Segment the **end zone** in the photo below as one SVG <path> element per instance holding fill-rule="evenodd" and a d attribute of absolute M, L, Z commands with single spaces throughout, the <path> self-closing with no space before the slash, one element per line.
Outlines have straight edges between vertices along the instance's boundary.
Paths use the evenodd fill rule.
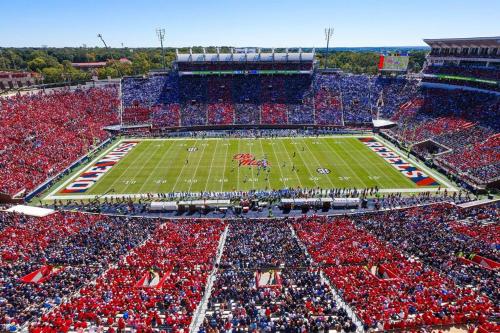
<path fill-rule="evenodd" d="M 131 141 L 127 140 L 118 144 L 117 146 L 104 156 L 94 163 L 63 189 L 59 192 L 64 194 L 71 193 L 84 193 L 90 188 L 106 173 L 125 156 L 131 150 L 138 144 L 138 141 Z"/>
<path fill-rule="evenodd" d="M 46 196 L 42 200 L 69 199 L 80 199 L 71 194 L 72 192 L 65 192 L 68 194 L 61 195 L 57 195 L 57 193 L 63 193 L 62 191 L 72 182 L 80 175 L 86 172 L 100 160 L 105 156 L 112 151 L 121 144 L 127 140 L 125 139 L 120 139 L 99 155 L 93 160 L 79 171 L 70 177 Z M 92 197 L 96 197 L 92 195 L 87 195 L 84 197 Z M 132 140 L 138 142 L 140 140 Z"/>

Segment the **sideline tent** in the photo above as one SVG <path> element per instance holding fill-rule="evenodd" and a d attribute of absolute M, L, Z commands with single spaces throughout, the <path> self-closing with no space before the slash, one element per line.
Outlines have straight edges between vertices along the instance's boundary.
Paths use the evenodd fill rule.
<path fill-rule="evenodd" d="M 8 212 L 12 212 L 36 217 L 44 217 L 53 214 L 55 211 L 52 209 L 22 205 L 16 205 L 4 211 Z"/>
<path fill-rule="evenodd" d="M 373 126 L 376 128 L 383 128 L 390 127 L 396 125 L 396 123 L 392 121 L 388 120 L 380 119 L 374 119 L 373 121 L 372 119 Z"/>

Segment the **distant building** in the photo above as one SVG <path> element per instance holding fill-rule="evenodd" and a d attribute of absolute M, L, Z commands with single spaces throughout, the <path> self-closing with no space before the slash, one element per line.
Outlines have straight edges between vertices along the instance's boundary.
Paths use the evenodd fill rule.
<path fill-rule="evenodd" d="M 88 71 L 95 69 L 102 68 L 106 66 L 107 64 L 107 62 L 87 62 L 85 63 L 72 63 L 72 65 L 74 68 L 83 70 Z"/>
<path fill-rule="evenodd" d="M 132 64 L 132 60 L 131 62 L 128 58 L 123 57 L 119 59 L 119 62 L 122 63 L 128 64 Z"/>
<path fill-rule="evenodd" d="M 431 51 L 427 57 L 427 62 L 431 65 L 436 64 L 440 65 L 450 63 L 457 65 L 464 63 L 484 66 L 487 67 L 495 63 L 500 62 L 500 37 L 476 37 L 472 38 L 455 38 L 433 39 L 423 39 L 431 47 Z"/>
<path fill-rule="evenodd" d="M 23 87 L 28 87 L 32 85 L 37 84 L 41 79 L 41 75 L 35 72 L 12 72 L 0 71 L 0 91 L 22 88 Z"/>
<path fill-rule="evenodd" d="M 431 47 L 431 51 L 426 58 L 423 74 L 424 82 L 477 88 L 500 92 L 500 36 L 495 37 L 456 38 L 434 39 L 423 39 Z"/>
<path fill-rule="evenodd" d="M 76 63 L 72 63 L 72 66 L 77 69 L 88 71 L 94 70 L 105 67 L 114 60 L 107 60 L 109 61 L 95 62 Z M 132 64 L 132 63 L 129 59 L 125 58 L 120 58 L 118 61 L 121 63 L 128 64 Z"/>

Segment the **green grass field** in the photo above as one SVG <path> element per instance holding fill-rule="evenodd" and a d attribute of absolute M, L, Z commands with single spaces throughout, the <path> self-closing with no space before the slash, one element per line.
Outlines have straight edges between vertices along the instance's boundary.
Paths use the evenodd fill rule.
<path fill-rule="evenodd" d="M 297 188 L 365 188 L 377 186 L 381 189 L 410 189 L 417 188 L 416 184 L 367 147 L 355 137 L 326 137 L 310 138 L 246 139 L 190 139 L 180 140 L 166 139 L 142 140 L 88 190 L 80 194 L 96 196 L 114 190 L 113 194 L 123 194 L 212 191 L 217 192 L 239 190 Z M 255 166 L 243 165 L 239 166 L 239 162 L 235 157 L 239 154 L 249 154 L 246 161 L 254 161 L 268 160 L 268 171 Z"/>

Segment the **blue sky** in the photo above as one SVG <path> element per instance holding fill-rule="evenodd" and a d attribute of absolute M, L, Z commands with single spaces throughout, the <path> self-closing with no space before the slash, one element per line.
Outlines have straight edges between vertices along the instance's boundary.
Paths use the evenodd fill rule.
<path fill-rule="evenodd" d="M 292 46 L 317 47 L 324 46 L 324 27 L 331 26 L 335 28 L 333 45 L 340 47 L 373 46 L 409 46 L 424 45 L 422 38 L 491 36 L 500 36 L 500 0 L 419 0 L 415 1 L 371 0 L 249 0 L 188 0 L 165 1 L 153 0 L 0 0 L 0 46 L 79 46 L 83 44 L 90 46 L 101 45 L 96 36 L 100 32 L 111 47 L 120 47 L 122 42 L 127 47 L 152 46 L 158 45 L 154 28 L 163 27 L 167 30 L 166 46 L 217 45 L 279 47 Z"/>

